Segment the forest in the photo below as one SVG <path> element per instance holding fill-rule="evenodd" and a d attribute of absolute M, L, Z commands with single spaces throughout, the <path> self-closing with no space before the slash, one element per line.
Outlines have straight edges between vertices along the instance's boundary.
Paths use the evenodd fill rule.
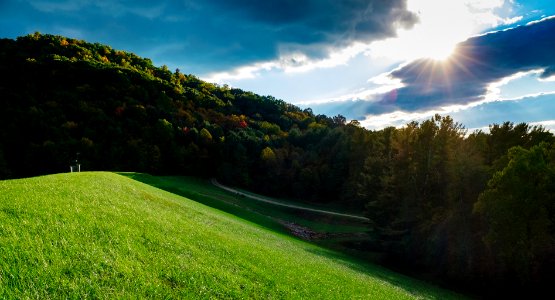
<path fill-rule="evenodd" d="M 523 290 L 548 288 L 555 278 L 555 136 L 542 127 L 508 122 L 490 125 L 489 131 L 470 132 L 450 117 L 437 115 L 428 120 L 375 131 L 363 128 L 356 120 L 349 121 L 344 117 L 319 115 L 270 96 L 263 96 L 239 89 L 205 82 L 180 70 L 171 71 L 165 66 L 157 67 L 148 59 L 104 45 L 47 34 L 36 33 L 14 39 L 0 39 L 0 179 L 18 178 L 69 171 L 69 165 L 78 158 L 83 170 L 135 171 L 156 174 L 214 177 L 224 183 L 272 196 L 291 198 L 313 203 L 325 203 L 365 213 L 371 221 L 368 228 L 374 239 L 367 250 L 382 253 L 381 264 L 428 276 L 447 285 L 478 293 L 502 289 L 508 293 Z"/>

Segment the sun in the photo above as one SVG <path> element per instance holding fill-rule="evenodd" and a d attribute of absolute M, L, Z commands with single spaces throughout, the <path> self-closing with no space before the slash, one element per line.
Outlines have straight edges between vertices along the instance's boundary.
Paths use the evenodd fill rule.
<path fill-rule="evenodd" d="M 454 52 L 455 50 L 455 45 L 448 43 L 435 43 L 423 50 L 424 57 L 438 61 L 444 61 L 450 58 Z"/>
<path fill-rule="evenodd" d="M 401 61 L 407 61 L 424 58 L 440 61 L 448 60 L 457 50 L 457 45 L 472 36 L 494 25 L 490 19 L 497 20 L 493 17 L 484 19 L 488 12 L 495 8 L 488 0 L 456 0 L 448 1 L 426 0 L 407 0 L 407 8 L 418 16 L 419 21 L 409 28 L 402 28 L 397 31 L 396 37 L 373 43 L 370 53 L 376 57 L 384 57 Z M 489 9 L 484 9 L 485 5 Z"/>
<path fill-rule="evenodd" d="M 398 31 L 397 36 L 398 37 L 376 42 L 372 44 L 372 53 L 376 56 L 388 57 L 395 59 L 408 61 L 423 58 L 431 59 L 439 61 L 447 60 L 454 52 L 458 43 L 465 39 L 463 34 L 452 28 L 445 28 L 437 25 L 433 21 L 431 24 L 425 23 L 415 25 L 415 27 L 408 30 L 403 29 Z"/>

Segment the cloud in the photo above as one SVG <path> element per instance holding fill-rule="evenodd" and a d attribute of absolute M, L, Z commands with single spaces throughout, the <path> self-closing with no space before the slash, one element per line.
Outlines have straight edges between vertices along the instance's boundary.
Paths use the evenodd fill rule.
<path fill-rule="evenodd" d="M 418 60 L 390 73 L 393 78 L 400 79 L 405 86 L 397 91 L 398 99 L 396 103 L 399 107 L 411 110 L 443 104 L 464 104 L 482 99 L 487 95 L 490 85 L 521 72 L 527 72 L 539 69 L 545 70 L 539 75 L 541 79 L 548 77 L 555 66 L 555 41 L 552 37 L 555 32 L 555 18 L 548 18 L 537 22 L 507 30 L 487 34 L 471 38 L 464 42 L 457 45 L 455 53 L 450 59 L 443 61 L 437 61 L 430 59 Z"/>
<path fill-rule="evenodd" d="M 184 71 L 202 75 L 214 72 L 229 72 L 236 68 L 276 61 L 281 65 L 297 67 L 327 59 L 333 53 L 358 43 L 366 43 L 395 35 L 399 28 L 409 28 L 418 21 L 416 15 L 407 9 L 405 0 L 264 0 L 167 0 L 154 3 L 146 0 L 133 1 L 119 0 L 20 0 L 21 9 L 32 8 L 32 12 L 27 11 L 26 16 L 39 16 L 26 21 L 36 27 L 47 31 L 54 26 L 68 28 L 75 27 L 77 23 L 83 32 L 89 32 L 87 39 L 111 44 L 115 46 L 126 45 L 125 49 L 139 52 L 164 43 L 186 45 L 182 50 L 169 53 L 173 58 L 172 67 L 179 67 Z M 153 61 L 167 61 L 167 57 L 152 57 Z"/>
<path fill-rule="evenodd" d="M 227 13 L 232 17 L 241 16 L 249 26 L 257 25 L 271 32 L 282 34 L 277 40 L 281 43 L 289 43 L 302 45 L 316 43 L 344 43 L 349 44 L 353 41 L 369 41 L 389 36 L 394 36 L 397 28 L 409 28 L 417 22 L 417 17 L 406 9 L 406 0 L 346 0 L 342 1 L 330 0 L 268 0 L 264 1 L 254 0 L 213 0 L 208 2 L 218 11 Z"/>
<path fill-rule="evenodd" d="M 205 77 L 208 81 L 223 82 L 230 82 L 262 76 L 267 69 L 260 67 L 273 64 L 272 71 L 289 73 L 311 71 L 316 69 L 331 68 L 349 64 L 357 56 L 364 54 L 374 61 L 387 59 L 392 62 L 406 61 L 424 57 L 436 57 L 450 54 L 456 44 L 475 34 L 496 26 L 522 20 L 518 17 L 510 18 L 501 16 L 506 14 L 497 10 L 503 9 L 510 10 L 512 2 L 508 0 L 458 0 L 448 1 L 426 0 L 408 0 L 405 8 L 418 17 L 418 21 L 407 28 L 390 23 L 390 28 L 396 31 L 388 36 L 376 37 L 365 31 L 351 35 L 349 29 L 354 27 L 357 12 L 346 10 L 345 17 L 335 13 L 338 9 L 324 2 L 319 8 L 326 10 L 321 14 L 328 19 L 327 24 L 340 24 L 327 35 L 321 35 L 321 40 L 303 44 L 288 41 L 280 43 L 278 49 L 279 58 L 238 67 L 234 70 L 212 73 Z M 283 18 L 300 28 L 312 18 L 302 18 L 300 13 L 292 13 L 293 17 L 278 14 L 278 20 L 264 16 L 270 11 L 279 11 L 279 8 L 268 9 L 268 3 L 260 2 L 260 7 L 252 6 L 244 14 L 262 16 L 260 27 L 271 23 L 273 27 Z M 301 1 L 297 9 L 302 11 L 310 7 L 310 1 Z M 368 3 L 355 1 L 361 8 Z M 304 26 L 314 32 L 321 32 L 321 30 Z M 288 10 L 295 10 L 287 4 L 283 6 Z M 249 69 L 251 73 L 246 76 L 245 71 Z M 337 0 L 331 4 L 337 4 Z"/>
<path fill-rule="evenodd" d="M 248 79 L 252 79 L 257 77 L 264 72 L 275 71 L 282 71 L 286 73 L 298 73 L 312 71 L 318 69 L 336 67 L 342 65 L 346 65 L 356 56 L 361 54 L 369 48 L 369 45 L 357 42 L 349 46 L 332 51 L 330 50 L 326 56 L 322 58 L 313 58 L 309 56 L 302 51 L 288 52 L 282 54 L 276 59 L 263 62 L 256 62 L 253 64 L 238 67 L 230 71 L 216 72 L 203 77 L 206 81 L 218 83 Z M 300 46 L 299 49 L 307 48 Z"/>
<path fill-rule="evenodd" d="M 555 133 L 555 120 L 544 120 L 546 121 L 542 121 L 530 123 L 530 125 L 535 126 L 541 126 L 546 129 L 553 133 Z"/>
<path fill-rule="evenodd" d="M 383 1 L 379 0 L 349 0 L 345 1 L 323 0 L 293 0 L 279 1 L 237 0 L 233 1 L 214 0 L 207 6 L 222 13 L 218 17 L 223 22 L 228 19 L 234 21 L 226 22 L 226 26 L 231 26 L 232 35 L 239 48 L 232 50 L 225 58 L 232 70 L 225 68 L 204 77 L 212 81 L 235 80 L 253 77 L 269 68 L 291 72 L 308 71 L 316 68 L 331 67 L 344 64 L 352 57 L 367 50 L 369 42 L 394 36 L 399 28 L 411 28 L 418 20 L 415 14 L 406 9 L 406 0 Z M 247 69 L 250 73 L 244 73 Z"/>
<path fill-rule="evenodd" d="M 494 100 L 499 86 L 505 84 L 512 79 L 532 73 L 536 73 L 539 78 L 544 79 L 550 78 L 553 74 L 555 69 L 555 40 L 552 36 L 555 32 L 555 18 L 551 17 L 523 26 L 473 37 L 457 45 L 454 53 L 448 60 L 419 59 L 403 65 L 389 73 L 389 79 L 401 81 L 402 86 L 385 94 L 372 96 L 361 100 L 358 106 L 364 106 L 367 114 L 378 114 L 397 111 L 413 112 L 422 111 L 454 105 L 465 105 L 482 101 L 489 101 Z"/>
<path fill-rule="evenodd" d="M 520 22 L 523 18 L 523 16 L 515 16 L 517 17 L 510 18 L 503 20 L 503 24 L 505 25 L 509 25 L 514 24 Z"/>
<path fill-rule="evenodd" d="M 550 93 L 528 95 L 521 97 L 488 102 L 474 103 L 467 105 L 456 105 L 448 107 L 430 109 L 430 110 L 415 112 L 397 111 L 376 115 L 368 116 L 364 119 L 360 120 L 362 125 L 371 129 L 379 129 L 390 126 L 400 127 L 412 121 L 423 121 L 430 118 L 435 114 L 446 115 L 450 115 L 456 121 L 461 123 L 472 132 L 477 129 L 487 130 L 489 124 L 500 124 L 504 122 L 509 121 L 516 123 L 524 122 L 534 125 L 542 125 L 551 130 L 555 129 L 553 121 L 554 116 L 552 112 L 555 111 L 555 92 Z"/>

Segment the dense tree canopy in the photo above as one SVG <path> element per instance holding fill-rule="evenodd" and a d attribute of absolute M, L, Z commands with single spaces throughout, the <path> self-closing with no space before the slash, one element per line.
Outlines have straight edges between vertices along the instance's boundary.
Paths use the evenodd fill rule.
<path fill-rule="evenodd" d="M 553 260 L 555 249 L 555 147 L 542 143 L 527 150 L 519 146 L 510 149 L 508 155 L 509 162 L 504 169 L 495 173 L 488 183 L 488 187 L 480 196 L 474 207 L 475 211 L 482 217 L 487 226 L 485 230 L 484 241 L 491 257 L 490 263 L 494 265 L 494 272 L 514 274 L 519 277 L 512 279 L 521 284 L 530 284 L 547 283 L 553 280 L 554 265 L 545 263 Z"/>
<path fill-rule="evenodd" d="M 13 178 L 68 171 L 77 154 L 84 170 L 117 170 L 216 177 L 225 183 L 276 196 L 292 197 L 304 201 L 330 203 L 348 209 L 366 212 L 373 241 L 368 250 L 383 253 L 384 262 L 429 273 L 450 283 L 481 290 L 500 286 L 513 287 L 547 286 L 555 271 L 555 153 L 553 134 L 540 127 L 512 123 L 494 124 L 487 133 L 481 131 L 470 133 L 449 117 L 436 116 L 422 123 L 412 122 L 403 127 L 371 131 L 360 127 L 357 121 L 348 122 L 342 115 L 331 117 L 319 115 L 274 98 L 202 81 L 192 75 L 153 66 L 151 61 L 104 45 L 38 33 L 13 40 L 0 39 L 0 178 Z"/>

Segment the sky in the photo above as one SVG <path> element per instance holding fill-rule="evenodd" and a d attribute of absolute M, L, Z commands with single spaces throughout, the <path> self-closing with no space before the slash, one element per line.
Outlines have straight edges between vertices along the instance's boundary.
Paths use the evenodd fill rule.
<path fill-rule="evenodd" d="M 487 128 L 489 124 L 511 121 L 541 125 L 555 132 L 555 19 L 555 1 L 549 0 L 207 0 L 0 0 L 0 38 L 12 38 L 36 32 L 55 34 L 105 44 L 149 58 L 158 66 L 164 65 L 212 82 L 275 97 L 305 108 L 310 107 L 314 113 L 332 116 L 340 114 L 351 120 L 355 119 L 371 130 L 428 119 L 435 114 L 449 115 L 470 130 Z"/>

